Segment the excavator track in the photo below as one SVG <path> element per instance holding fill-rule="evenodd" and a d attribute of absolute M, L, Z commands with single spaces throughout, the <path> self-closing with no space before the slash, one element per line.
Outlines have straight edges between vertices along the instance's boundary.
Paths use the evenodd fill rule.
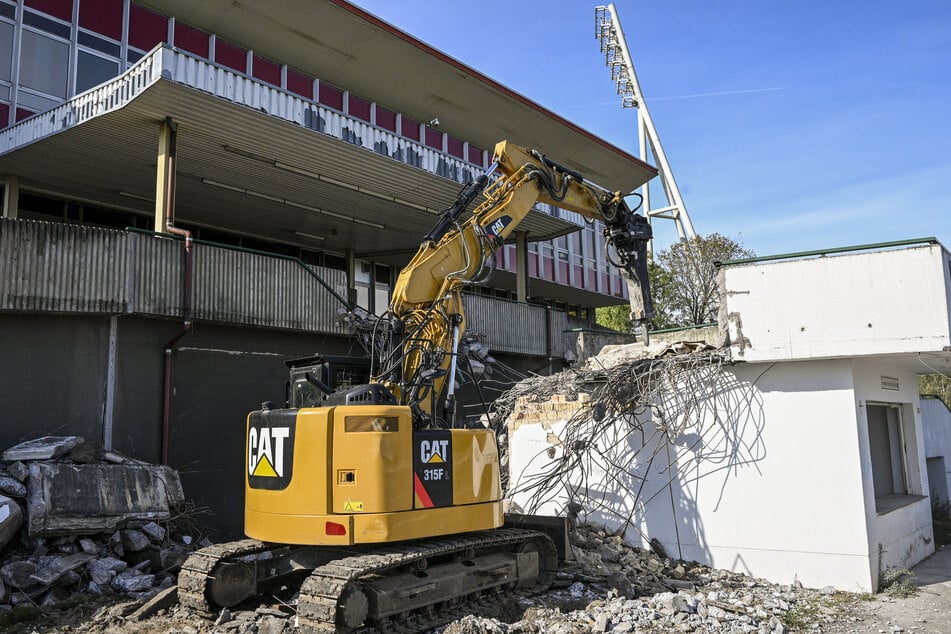
<path fill-rule="evenodd" d="M 208 592 L 209 586 L 215 579 L 211 572 L 222 562 L 267 551 L 271 548 L 262 541 L 248 539 L 205 547 L 193 553 L 184 563 L 178 575 L 178 592 L 179 602 L 184 606 L 205 616 L 215 616 L 220 607 L 209 603 Z"/>
<path fill-rule="evenodd" d="M 333 561 L 314 570 L 302 585 L 298 605 L 298 624 L 302 632 L 408 633 L 421 632 L 469 613 L 468 602 L 491 602 L 497 593 L 503 590 L 541 591 L 551 585 L 557 565 L 556 550 L 549 537 L 541 532 L 518 529 L 496 529 L 452 537 L 414 542 L 403 545 L 387 547 Z M 405 609 L 392 613 L 379 614 L 379 609 L 363 590 L 375 580 L 384 579 L 396 570 L 416 567 L 424 571 L 426 562 L 459 555 L 468 562 L 457 566 L 471 565 L 471 559 L 487 553 L 511 552 L 517 549 L 528 549 L 538 554 L 538 576 L 528 585 L 510 581 L 479 587 L 473 592 L 464 593 L 432 603 L 417 604 L 412 588 L 396 593 L 406 598 Z M 479 571 L 475 576 L 492 576 L 492 572 Z"/>
<path fill-rule="evenodd" d="M 328 555 L 301 584 L 298 602 L 297 624 L 301 632 L 401 633 L 422 632 L 462 616 L 479 607 L 485 608 L 516 592 L 538 592 L 550 586 L 559 561 L 551 538 L 539 531 L 505 528 L 382 546 L 351 546 L 342 557 L 340 548 L 325 549 Z M 247 583 L 247 571 L 254 568 L 240 564 L 258 554 L 289 548 L 252 539 L 206 547 L 189 556 L 179 575 L 179 599 L 181 604 L 203 615 L 214 617 L 222 605 L 233 605 L 241 596 L 231 591 L 231 582 Z"/>

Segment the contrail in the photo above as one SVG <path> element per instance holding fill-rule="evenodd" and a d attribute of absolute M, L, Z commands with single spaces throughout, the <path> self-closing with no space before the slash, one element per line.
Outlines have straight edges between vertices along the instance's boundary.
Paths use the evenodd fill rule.
<path fill-rule="evenodd" d="M 658 101 L 696 98 L 735 95 L 768 92 L 784 90 L 787 87 L 773 87 L 727 91 L 690 94 L 673 96 L 651 97 L 645 99 L 650 102 Z"/>
<path fill-rule="evenodd" d="M 677 100 L 684 99 L 698 98 L 747 94 L 769 92 L 785 90 L 785 86 L 781 87 L 773 87 L 714 92 L 671 96 L 651 97 L 647 97 L 645 100 L 650 103 L 657 101 Z M 595 107 L 616 105 L 618 101 L 613 99 L 612 101 L 600 102 L 567 106 L 571 108 Z"/>

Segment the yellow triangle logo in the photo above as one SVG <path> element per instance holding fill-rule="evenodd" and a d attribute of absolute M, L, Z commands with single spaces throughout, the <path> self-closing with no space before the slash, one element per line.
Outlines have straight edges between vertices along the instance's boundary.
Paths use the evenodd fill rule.
<path fill-rule="evenodd" d="M 278 477 L 278 475 L 266 456 L 262 456 L 251 475 L 255 476 L 274 477 Z"/>
<path fill-rule="evenodd" d="M 445 462 L 443 458 L 437 454 L 434 453 L 430 459 L 429 459 L 428 463 L 443 463 Z"/>

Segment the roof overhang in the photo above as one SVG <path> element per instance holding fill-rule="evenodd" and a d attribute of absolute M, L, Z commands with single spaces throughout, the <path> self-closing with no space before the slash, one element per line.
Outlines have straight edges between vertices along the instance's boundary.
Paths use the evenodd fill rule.
<path fill-rule="evenodd" d="M 176 218 L 180 221 L 331 251 L 352 247 L 398 264 L 407 261 L 435 220 L 436 213 L 454 200 L 463 179 L 480 168 L 421 146 L 414 148 L 423 158 L 420 168 L 370 150 L 378 142 L 387 143 L 390 150 L 413 143 L 255 80 L 166 47 L 158 47 L 120 77 L 0 133 L 0 172 L 18 175 L 22 188 L 51 192 L 75 199 L 153 213 L 160 126 L 169 117 L 177 124 Z M 534 209 L 522 224 L 532 240 L 546 239 L 576 230 L 579 225 Z M 434 174 L 437 163 L 452 169 L 459 181 Z M 341 140 L 346 127 L 362 138 L 361 146 Z"/>
<path fill-rule="evenodd" d="M 503 138 L 563 160 L 592 181 L 608 189 L 628 193 L 641 185 L 635 183 L 643 169 L 657 172 L 637 158 L 483 74 L 344 0 L 283 0 L 279 2 L 234 2 L 230 0 L 144 0 L 144 4 L 340 87 L 422 122 L 438 117 L 441 130 L 489 150 Z M 499 56 L 512 56 L 511 50 L 499 50 Z"/>

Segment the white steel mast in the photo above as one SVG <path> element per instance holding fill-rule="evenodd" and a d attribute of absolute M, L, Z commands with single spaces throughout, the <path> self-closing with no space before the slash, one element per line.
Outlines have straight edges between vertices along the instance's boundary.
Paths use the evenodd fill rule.
<path fill-rule="evenodd" d="M 659 208 L 653 208 L 648 184 L 643 185 L 640 192 L 643 197 L 643 211 L 649 223 L 655 217 L 674 221 L 676 228 L 681 239 L 692 238 L 696 235 L 650 114 L 643 96 L 615 7 L 613 3 L 606 6 L 596 7 L 596 37 L 605 56 L 605 64 L 609 69 L 623 108 L 636 108 L 640 159 L 650 163 L 650 155 L 655 159 L 659 178 L 665 194 L 667 205 Z M 652 243 L 649 248 L 652 252 Z"/>

